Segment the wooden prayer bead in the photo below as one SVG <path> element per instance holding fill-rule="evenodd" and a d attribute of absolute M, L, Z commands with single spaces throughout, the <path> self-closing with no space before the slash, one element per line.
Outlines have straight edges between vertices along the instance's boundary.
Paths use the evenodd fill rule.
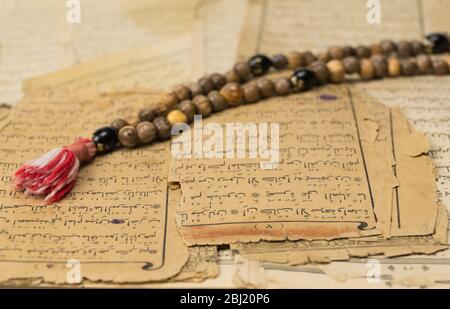
<path fill-rule="evenodd" d="M 199 79 L 198 83 L 202 89 L 204 94 L 207 94 L 213 90 L 214 90 L 214 85 L 211 80 L 211 79 L 207 77 L 202 77 L 204 78 Z"/>
<path fill-rule="evenodd" d="M 204 117 L 206 117 L 210 115 L 212 111 L 212 107 L 210 102 L 208 98 L 207 97 L 203 95 L 198 95 L 200 96 L 196 96 L 193 100 L 194 105 L 196 106 L 197 112 L 203 116 Z"/>
<path fill-rule="evenodd" d="M 144 121 L 139 123 L 136 127 L 137 136 L 142 143 L 146 144 L 151 142 L 155 139 L 157 130 L 156 129 L 153 123 L 149 121 Z"/>
<path fill-rule="evenodd" d="M 387 63 L 385 58 L 381 55 L 374 55 L 371 60 L 372 60 L 374 67 L 374 74 L 376 78 L 382 78 L 386 76 L 387 74 Z"/>
<path fill-rule="evenodd" d="M 312 71 L 315 75 L 317 79 L 320 84 L 326 84 L 328 81 L 330 74 L 330 73 L 325 62 L 319 60 L 312 63 L 308 66 L 308 69 Z"/>
<path fill-rule="evenodd" d="M 239 84 L 235 83 L 228 83 L 220 90 L 220 94 L 224 97 L 226 101 L 229 105 L 234 106 L 238 105 L 241 103 L 242 95 L 242 90 Z"/>
<path fill-rule="evenodd" d="M 211 104 L 213 112 L 219 112 L 224 110 L 229 107 L 224 98 L 222 97 L 218 91 L 213 91 L 208 94 L 208 98 Z"/>
<path fill-rule="evenodd" d="M 345 70 L 343 65 L 341 61 L 336 59 L 329 61 L 326 65 L 330 73 L 330 81 L 334 83 L 340 83 L 344 81 L 345 77 Z"/>
<path fill-rule="evenodd" d="M 294 72 L 291 77 L 290 80 L 294 88 L 293 89 L 297 91 L 304 91 L 312 89 L 312 88 L 318 84 L 318 81 L 316 76 L 311 70 L 302 68 L 295 71 Z"/>
<path fill-rule="evenodd" d="M 401 63 L 402 75 L 406 76 L 410 76 L 414 75 L 418 73 L 418 67 L 416 62 L 412 59 L 404 59 Z"/>
<path fill-rule="evenodd" d="M 302 53 L 303 65 L 306 66 L 307 66 L 317 60 L 315 56 L 310 51 L 306 51 Z"/>
<path fill-rule="evenodd" d="M 332 59 L 336 59 L 340 60 L 344 58 L 345 56 L 344 50 L 341 47 L 335 46 L 328 48 L 328 52 L 331 58 Z"/>
<path fill-rule="evenodd" d="M 344 55 L 344 58 L 350 56 L 356 56 L 356 49 L 351 46 L 347 45 L 342 47 Z"/>
<path fill-rule="evenodd" d="M 411 56 L 411 46 L 410 42 L 406 41 L 403 40 L 403 41 L 398 42 L 397 47 L 397 53 L 400 58 L 406 58 Z"/>
<path fill-rule="evenodd" d="M 365 58 L 369 58 L 371 56 L 371 52 L 369 48 L 365 46 L 361 45 L 356 48 L 356 53 L 357 57 L 361 59 Z"/>
<path fill-rule="evenodd" d="M 187 117 L 181 110 L 176 109 L 172 111 L 167 115 L 167 119 L 171 125 L 172 126 L 173 126 L 178 123 L 187 123 L 188 120 Z"/>
<path fill-rule="evenodd" d="M 234 71 L 230 71 L 225 74 L 226 81 L 227 83 L 234 82 L 238 83 L 240 82 L 240 78 L 238 74 Z"/>
<path fill-rule="evenodd" d="M 298 68 L 304 65 L 304 60 L 303 62 L 302 54 L 298 52 L 292 51 L 287 54 L 288 63 L 288 67 L 293 70 Z"/>
<path fill-rule="evenodd" d="M 293 87 L 291 82 L 288 78 L 284 77 L 277 79 L 274 84 L 275 86 L 275 91 L 277 95 L 286 95 L 292 92 Z"/>
<path fill-rule="evenodd" d="M 210 75 L 210 80 L 212 81 L 214 88 L 214 89 L 219 90 L 225 85 L 227 81 L 225 77 L 221 74 L 217 73 L 214 73 Z"/>
<path fill-rule="evenodd" d="M 136 127 L 137 125 L 141 120 L 140 121 L 139 117 L 135 116 L 131 116 L 126 119 L 126 120 L 130 126 Z"/>
<path fill-rule="evenodd" d="M 318 60 L 321 61 L 325 62 L 325 63 L 331 60 L 331 57 L 328 51 L 323 51 L 319 52 L 319 53 L 317 57 Z"/>
<path fill-rule="evenodd" d="M 160 103 L 165 105 L 167 106 L 169 110 L 173 108 L 178 104 L 178 100 L 177 96 L 173 93 L 166 93 L 162 95 L 160 99 Z"/>
<path fill-rule="evenodd" d="M 111 126 L 115 128 L 118 131 L 123 127 L 129 124 L 128 123 L 125 119 L 117 119 L 115 120 L 111 123 Z"/>
<path fill-rule="evenodd" d="M 449 69 L 446 61 L 442 59 L 433 59 L 432 62 L 433 73 L 436 75 L 444 75 L 448 74 Z"/>
<path fill-rule="evenodd" d="M 373 55 L 377 55 L 382 54 L 381 48 L 380 44 L 373 44 L 370 46 L 371 54 Z"/>
<path fill-rule="evenodd" d="M 195 113 L 196 115 L 196 107 L 192 101 L 190 100 L 185 100 L 181 102 L 178 107 L 186 116 L 188 120 L 188 122 L 191 122 L 194 118 Z"/>
<path fill-rule="evenodd" d="M 359 71 L 362 80 L 369 80 L 374 78 L 375 73 L 375 69 L 373 63 L 370 59 L 361 59 L 360 64 L 360 73 Z"/>
<path fill-rule="evenodd" d="M 202 95 L 203 93 L 202 87 L 197 83 L 194 83 L 189 86 L 189 87 L 191 94 L 192 98 L 193 98 L 198 95 Z"/>
<path fill-rule="evenodd" d="M 288 66 L 288 60 L 286 56 L 282 54 L 277 54 L 272 57 L 272 62 L 275 69 L 280 70 L 286 69 Z"/>
<path fill-rule="evenodd" d="M 425 47 L 423 43 L 418 41 L 412 41 L 411 44 L 411 52 L 412 56 L 416 56 L 424 53 L 425 49 Z"/>
<path fill-rule="evenodd" d="M 240 81 L 246 81 L 250 79 L 251 77 L 251 69 L 248 63 L 244 61 L 240 61 L 236 63 L 234 67 L 234 71 L 236 72 L 239 77 Z"/>
<path fill-rule="evenodd" d="M 243 86 L 242 89 L 243 95 L 243 99 L 246 101 L 244 102 L 253 103 L 259 101 L 261 97 L 260 91 L 258 87 L 255 83 L 250 83 L 248 84 Z"/>
<path fill-rule="evenodd" d="M 358 58 L 354 56 L 349 56 L 345 58 L 344 58 L 342 62 L 346 73 L 349 74 L 353 74 L 359 72 L 360 68 L 360 62 Z"/>
<path fill-rule="evenodd" d="M 386 55 L 389 55 L 396 51 L 396 46 L 394 42 L 391 40 L 383 40 L 380 44 L 381 52 Z"/>
<path fill-rule="evenodd" d="M 171 125 L 169 122 L 166 117 L 160 116 L 153 120 L 153 123 L 157 131 L 157 135 L 159 139 L 163 140 L 167 139 L 171 137 Z"/>
<path fill-rule="evenodd" d="M 178 102 L 180 102 L 187 99 L 190 99 L 191 93 L 188 87 L 183 85 L 176 85 L 172 90 L 172 91 L 176 96 L 178 100 Z"/>
<path fill-rule="evenodd" d="M 394 57 L 392 57 L 388 59 L 388 75 L 392 77 L 396 77 L 401 75 L 401 67 L 400 63 L 398 59 Z"/>
<path fill-rule="evenodd" d="M 122 128 L 121 128 L 118 135 L 119 141 L 122 146 L 130 148 L 136 146 L 139 142 L 140 141 L 137 134 L 136 128 L 132 126 L 126 126 Z"/>
<path fill-rule="evenodd" d="M 153 121 L 153 119 L 157 116 L 155 108 L 144 108 L 139 111 L 138 116 L 141 122 L 142 121 Z"/>
<path fill-rule="evenodd" d="M 431 71 L 432 66 L 431 61 L 431 59 L 429 55 L 421 54 L 416 57 L 417 64 L 418 66 L 418 70 L 420 74 L 429 74 Z"/>
<path fill-rule="evenodd" d="M 263 98 L 267 98 L 273 96 L 274 92 L 275 92 L 274 85 L 272 81 L 266 78 L 262 78 L 258 80 L 257 81 L 257 85 Z"/>

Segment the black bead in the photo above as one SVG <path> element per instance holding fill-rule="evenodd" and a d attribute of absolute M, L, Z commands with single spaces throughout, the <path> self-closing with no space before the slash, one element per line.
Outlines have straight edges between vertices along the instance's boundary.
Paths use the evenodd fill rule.
<path fill-rule="evenodd" d="M 267 56 L 263 55 L 255 55 L 248 60 L 248 63 L 250 67 L 251 71 L 254 76 L 260 76 L 265 74 L 269 70 L 272 65 L 272 61 Z"/>
<path fill-rule="evenodd" d="M 92 139 L 94 144 L 96 145 L 97 151 L 99 154 L 111 152 L 115 147 L 118 141 L 118 134 L 117 130 L 113 127 L 102 127 L 94 132 L 93 135 Z"/>
<path fill-rule="evenodd" d="M 318 80 L 316 76 L 311 70 L 305 69 L 299 69 L 295 71 L 294 72 L 290 79 L 293 85 L 300 88 L 302 90 L 309 90 L 311 89 L 318 84 Z M 302 83 L 302 85 L 299 84 Z"/>
<path fill-rule="evenodd" d="M 433 33 L 431 34 L 426 36 L 427 40 L 431 43 L 432 49 L 433 54 L 445 53 L 449 51 L 449 39 L 447 35 L 446 34 L 438 33 Z"/>

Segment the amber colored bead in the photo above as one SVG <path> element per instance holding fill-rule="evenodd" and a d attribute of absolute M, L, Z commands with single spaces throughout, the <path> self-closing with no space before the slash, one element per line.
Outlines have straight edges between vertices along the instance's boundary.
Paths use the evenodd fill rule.
<path fill-rule="evenodd" d="M 172 91 L 176 96 L 178 100 L 178 102 L 180 102 L 187 99 L 190 99 L 191 95 L 190 89 L 186 86 L 182 85 L 176 85 L 172 90 Z"/>
<path fill-rule="evenodd" d="M 139 111 L 138 116 L 141 122 L 142 121 L 151 121 L 157 116 L 155 108 L 144 108 Z"/>
<path fill-rule="evenodd" d="M 448 65 L 446 61 L 442 59 L 433 59 L 432 62 L 433 73 L 436 75 L 444 75 L 448 74 L 449 70 L 449 69 Z"/>
<path fill-rule="evenodd" d="M 401 75 L 401 67 L 400 62 L 397 58 L 393 57 L 392 57 L 388 59 L 388 75 L 392 77 L 396 77 Z"/>
<path fill-rule="evenodd" d="M 374 73 L 376 78 L 382 78 L 386 76 L 387 74 L 387 63 L 385 58 L 381 55 L 374 55 L 371 60 L 372 60 L 374 67 Z"/>
<path fill-rule="evenodd" d="M 261 99 L 261 95 L 260 91 L 258 87 L 255 83 L 250 83 L 248 84 L 243 86 L 242 89 L 243 95 L 243 99 L 246 101 L 244 102 L 253 103 L 258 101 Z"/>
<path fill-rule="evenodd" d="M 290 94 L 293 88 L 291 81 L 290 82 L 289 78 L 283 77 L 278 79 L 274 82 L 275 86 L 275 91 L 277 95 L 285 95 Z"/>
<path fill-rule="evenodd" d="M 155 139 L 157 130 L 156 129 L 153 123 L 148 121 L 144 121 L 139 123 L 136 127 L 137 136 L 142 143 L 146 144 L 151 142 Z"/>
<path fill-rule="evenodd" d="M 415 61 L 412 59 L 404 59 L 401 63 L 402 75 L 406 76 L 410 76 L 415 75 L 418 73 L 418 67 L 416 61 Z"/>
<path fill-rule="evenodd" d="M 240 78 L 238 74 L 233 70 L 234 71 L 230 71 L 225 74 L 226 81 L 227 83 L 234 82 L 238 83 L 240 82 Z"/>
<path fill-rule="evenodd" d="M 239 76 L 239 80 L 243 82 L 248 80 L 251 79 L 251 70 L 250 66 L 247 62 L 243 61 L 240 61 L 236 63 L 234 67 L 234 70 L 237 74 Z"/>
<path fill-rule="evenodd" d="M 125 147 L 131 148 L 132 147 L 136 146 L 139 142 L 140 141 L 137 134 L 136 128 L 132 126 L 126 126 L 121 129 L 120 130 L 118 135 L 120 144 Z"/>
<path fill-rule="evenodd" d="M 125 119 L 118 119 L 114 120 L 111 124 L 111 126 L 115 128 L 117 131 L 121 129 L 123 127 L 129 124 L 128 123 Z"/>
<path fill-rule="evenodd" d="M 171 126 L 169 122 L 166 117 L 160 116 L 153 120 L 153 123 L 157 131 L 157 135 L 159 139 L 164 140 L 170 138 L 171 134 Z"/>
<path fill-rule="evenodd" d="M 317 60 L 309 65 L 308 68 L 310 70 L 314 73 L 317 79 L 320 84 L 324 84 L 328 82 L 330 73 L 327 67 L 325 62 L 320 60 Z"/>
<path fill-rule="evenodd" d="M 188 120 L 188 122 L 191 122 L 194 118 L 195 113 L 196 115 L 196 107 L 194 103 L 190 100 L 185 100 L 181 102 L 178 107 L 186 116 Z"/>
<path fill-rule="evenodd" d="M 221 74 L 217 73 L 214 73 L 209 76 L 211 77 L 209 77 L 213 84 L 214 88 L 214 89 L 219 90 L 225 85 L 227 81 L 225 77 Z"/>
<path fill-rule="evenodd" d="M 326 64 L 326 65 L 330 73 L 330 81 L 334 83 L 340 83 L 344 81 L 345 79 L 345 70 L 343 65 L 341 61 L 339 60 L 335 59 L 330 61 Z"/>
<path fill-rule="evenodd" d="M 189 87 L 191 94 L 192 98 L 193 98 L 198 95 L 202 95 L 203 93 L 202 87 L 197 83 L 194 83 L 189 86 Z"/>
<path fill-rule="evenodd" d="M 276 70 L 283 70 L 287 68 L 288 66 L 288 60 L 286 56 L 282 54 L 277 54 L 272 57 L 272 61 L 273 65 Z"/>
<path fill-rule="evenodd" d="M 214 85 L 210 78 L 206 77 L 202 77 L 204 78 L 199 79 L 198 83 L 202 89 L 204 94 L 207 94 L 213 90 L 214 90 Z"/>
<path fill-rule="evenodd" d="M 397 47 L 397 53 L 400 58 L 405 58 L 410 57 L 412 53 L 411 50 L 411 43 L 403 40 L 403 41 L 398 42 Z"/>
<path fill-rule="evenodd" d="M 313 53 L 310 52 L 310 51 L 306 51 L 302 53 L 302 57 L 304 66 L 308 66 L 309 65 L 315 61 L 317 60 Z"/>
<path fill-rule="evenodd" d="M 187 117 L 181 110 L 176 109 L 172 111 L 167 115 L 167 119 L 172 126 L 173 126 L 178 123 L 186 123 L 188 122 L 188 118 Z"/>
<path fill-rule="evenodd" d="M 375 74 L 375 70 L 373 62 L 369 59 L 361 59 L 360 64 L 360 73 L 359 71 L 362 80 L 369 80 L 374 78 Z"/>
<path fill-rule="evenodd" d="M 298 90 L 304 91 L 312 89 L 313 87 L 317 85 L 318 81 L 316 76 L 315 75 L 311 70 L 307 69 L 299 69 L 295 71 L 294 72 L 291 77 L 290 80 L 293 86 Z"/>
<path fill-rule="evenodd" d="M 220 93 L 225 99 L 229 105 L 234 106 L 238 105 L 241 103 L 242 95 L 242 90 L 240 85 L 236 83 L 227 83 L 220 91 Z"/>
<path fill-rule="evenodd" d="M 394 42 L 391 40 L 383 40 L 380 44 L 381 52 L 386 55 L 389 55 L 396 51 L 396 46 Z"/>
<path fill-rule="evenodd" d="M 430 56 L 425 54 L 421 54 L 416 57 L 419 73 L 422 74 L 429 74 L 431 71 L 432 65 Z"/>
<path fill-rule="evenodd" d="M 303 58 L 301 53 L 295 51 L 287 52 L 288 66 L 291 69 L 296 69 L 303 66 L 304 64 Z"/>
<path fill-rule="evenodd" d="M 112 127 L 102 127 L 94 132 L 92 137 L 92 141 L 96 147 L 97 153 L 102 154 L 107 153 L 113 150 L 115 147 L 117 143 L 118 139 L 118 131 L 116 128 Z"/>
<path fill-rule="evenodd" d="M 274 87 L 274 83 L 269 79 L 265 78 L 260 78 L 262 79 L 257 80 L 257 85 L 263 98 L 267 98 L 273 96 L 275 91 Z"/>
<path fill-rule="evenodd" d="M 345 58 L 342 61 L 345 71 L 348 74 L 353 74 L 359 72 L 360 66 L 360 62 L 358 58 L 354 56 L 349 56 Z"/>
<path fill-rule="evenodd" d="M 340 60 L 344 58 L 345 56 L 345 55 L 344 51 L 342 47 L 335 46 L 328 48 L 328 52 L 331 58 L 332 59 L 336 59 Z"/>
<path fill-rule="evenodd" d="M 369 58 L 371 55 L 371 51 L 368 47 L 361 45 L 357 47 L 356 50 L 357 57 L 361 59 L 365 58 Z"/>
<path fill-rule="evenodd" d="M 218 91 L 213 91 L 208 94 L 208 98 L 211 104 L 213 112 L 219 112 L 224 110 L 229 107 L 224 98 L 222 97 Z"/>
<path fill-rule="evenodd" d="M 210 115 L 212 111 L 212 107 L 210 102 L 208 98 L 207 97 L 203 95 L 198 95 L 200 96 L 196 96 L 193 100 L 194 105 L 196 106 L 197 112 L 203 116 L 204 117 L 206 117 Z"/>

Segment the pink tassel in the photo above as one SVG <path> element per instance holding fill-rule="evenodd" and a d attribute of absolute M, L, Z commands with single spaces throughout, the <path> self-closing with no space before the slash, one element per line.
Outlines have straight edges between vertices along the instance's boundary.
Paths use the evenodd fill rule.
<path fill-rule="evenodd" d="M 96 148 L 91 139 L 83 138 L 78 138 L 74 143 L 69 146 L 52 150 L 40 158 L 26 162 L 16 172 L 13 178 L 13 182 L 16 190 L 23 191 L 27 194 L 32 194 L 40 196 L 45 196 L 45 202 L 48 204 L 58 201 L 71 191 L 75 183 L 81 165 L 92 161 L 96 153 Z"/>

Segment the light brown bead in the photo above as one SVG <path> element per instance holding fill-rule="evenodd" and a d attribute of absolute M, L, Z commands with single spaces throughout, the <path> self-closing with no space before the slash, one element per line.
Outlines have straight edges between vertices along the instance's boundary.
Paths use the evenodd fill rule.
<path fill-rule="evenodd" d="M 230 71 L 226 73 L 225 76 L 227 83 L 234 82 L 238 83 L 240 82 L 240 78 L 238 74 L 234 71 Z"/>
<path fill-rule="evenodd" d="M 401 63 L 402 75 L 406 76 L 410 76 L 415 75 L 418 73 L 418 67 L 416 61 L 413 59 L 405 59 L 401 61 Z"/>
<path fill-rule="evenodd" d="M 166 117 L 160 116 L 153 120 L 153 123 L 157 131 L 157 135 L 159 139 L 163 140 L 167 139 L 171 137 L 171 125 L 169 122 Z"/>
<path fill-rule="evenodd" d="M 240 61 L 236 63 L 234 67 L 234 71 L 236 72 L 239 77 L 240 80 L 242 81 L 246 81 L 250 79 L 252 75 L 251 74 L 251 69 L 248 63 L 244 61 Z"/>
<path fill-rule="evenodd" d="M 380 44 L 373 44 L 370 46 L 371 54 L 373 55 L 377 55 L 382 54 L 382 52 Z"/>
<path fill-rule="evenodd" d="M 187 123 L 188 121 L 188 119 L 186 115 L 180 110 L 177 109 L 172 111 L 167 115 L 167 119 L 172 126 L 173 126 L 178 123 Z"/>
<path fill-rule="evenodd" d="M 272 81 L 266 78 L 262 78 L 257 80 L 257 85 L 263 98 L 267 98 L 273 96 L 275 92 L 275 90 L 274 85 Z"/>
<path fill-rule="evenodd" d="M 370 59 L 361 59 L 360 66 L 360 76 L 362 80 L 369 80 L 374 78 L 375 74 L 375 69 L 373 63 Z"/>
<path fill-rule="evenodd" d="M 261 97 L 260 91 L 258 87 L 255 83 L 250 83 L 248 84 L 243 86 L 242 89 L 243 95 L 243 99 L 246 101 L 244 102 L 253 103 L 259 101 Z"/>
<path fill-rule="evenodd" d="M 196 107 L 192 101 L 190 100 L 185 100 L 181 102 L 178 107 L 186 116 L 188 120 L 188 122 L 191 122 L 194 118 L 195 113 L 196 115 Z"/>
<path fill-rule="evenodd" d="M 275 91 L 277 95 L 286 95 L 292 92 L 293 86 L 289 78 L 285 77 L 283 77 L 278 79 L 277 79 L 274 84 L 275 86 Z"/>
<path fill-rule="evenodd" d="M 343 65 L 341 61 L 336 59 L 328 62 L 326 66 L 327 66 L 328 70 L 330 73 L 330 81 L 334 83 L 340 83 L 344 81 L 345 77 L 345 70 Z"/>
<path fill-rule="evenodd" d="M 197 83 L 194 83 L 189 86 L 189 88 L 191 93 L 191 97 L 193 98 L 198 95 L 202 95 L 203 93 L 202 87 Z"/>
<path fill-rule="evenodd" d="M 287 52 L 288 66 L 291 69 L 296 69 L 300 67 L 304 66 L 304 62 L 301 53 L 294 51 L 292 51 L 288 53 Z"/>
<path fill-rule="evenodd" d="M 206 117 L 210 115 L 212 111 L 212 107 L 210 102 L 208 98 L 207 97 L 203 95 L 198 95 L 200 96 L 196 96 L 193 100 L 194 106 L 195 104 L 198 113 L 204 117 Z"/>
<path fill-rule="evenodd" d="M 144 121 L 139 123 L 136 127 L 137 136 L 142 143 L 146 144 L 151 142 L 155 139 L 157 130 L 156 129 L 153 123 L 148 121 Z"/>
<path fill-rule="evenodd" d="M 282 54 L 277 54 L 273 56 L 271 60 L 272 60 L 273 65 L 276 70 L 283 70 L 287 68 L 288 66 L 288 60 L 286 56 Z"/>
<path fill-rule="evenodd" d="M 431 71 L 432 65 L 430 56 L 425 54 L 421 54 L 416 57 L 419 73 L 422 74 L 429 74 Z"/>
<path fill-rule="evenodd" d="M 225 100 L 220 94 L 218 91 L 213 91 L 208 94 L 208 98 L 211 104 L 212 108 L 214 112 L 219 112 L 224 110 L 229 107 Z"/>
<path fill-rule="evenodd" d="M 144 108 L 139 111 L 138 116 L 141 121 L 153 121 L 153 120 L 157 115 L 156 116 L 156 111 L 154 107 L 150 107 L 152 108 Z"/>
<path fill-rule="evenodd" d="M 315 75 L 317 79 L 320 84 L 324 84 L 328 82 L 330 74 L 325 62 L 319 60 L 312 63 L 308 66 L 308 69 L 312 71 Z"/>
<path fill-rule="evenodd" d="M 375 73 L 374 72 L 376 78 L 382 78 L 386 76 L 387 74 L 387 63 L 385 58 L 381 55 L 373 55 L 371 59 L 373 63 L 374 67 Z"/>
<path fill-rule="evenodd" d="M 411 56 L 411 43 L 403 40 L 403 41 L 398 42 L 397 47 L 397 53 L 400 58 L 406 58 Z"/>
<path fill-rule="evenodd" d="M 209 77 L 213 84 L 214 88 L 214 89 L 219 90 L 225 85 L 227 81 L 226 80 L 225 76 L 221 75 L 223 74 L 216 73 L 214 73 L 209 76 L 211 77 Z"/>
<path fill-rule="evenodd" d="M 369 48 L 365 46 L 361 45 L 357 47 L 356 50 L 357 57 L 361 59 L 365 58 L 369 58 L 371 56 L 371 52 Z"/>
<path fill-rule="evenodd" d="M 176 107 L 177 103 L 178 105 L 178 100 L 177 96 L 173 93 L 166 93 L 162 95 L 160 99 L 160 103 L 167 106 L 169 110 L 171 110 Z"/>
<path fill-rule="evenodd" d="M 187 86 L 181 85 L 176 85 L 172 90 L 172 91 L 176 96 L 178 100 L 178 102 L 180 102 L 187 99 L 190 99 L 191 94 L 190 90 Z"/>
<path fill-rule="evenodd" d="M 380 44 L 381 52 L 386 55 L 389 55 L 396 51 L 396 46 L 394 42 L 391 40 L 383 40 Z"/>
<path fill-rule="evenodd" d="M 433 73 L 436 75 L 445 75 L 449 73 L 449 69 L 448 65 L 446 61 L 442 59 L 433 59 L 432 62 Z"/>
<path fill-rule="evenodd" d="M 397 58 L 393 57 L 392 57 L 388 59 L 388 75 L 392 77 L 396 77 L 401 75 L 401 67 L 400 62 Z"/>
<path fill-rule="evenodd" d="M 242 95 L 242 90 L 239 84 L 235 83 L 227 83 L 220 91 L 220 93 L 225 99 L 229 105 L 234 106 L 238 105 L 241 103 Z"/>
<path fill-rule="evenodd" d="M 118 130 L 119 130 L 123 127 L 129 124 L 128 123 L 125 119 L 117 119 L 115 120 L 111 123 L 111 126 Z"/>
<path fill-rule="evenodd" d="M 140 141 L 137 135 L 137 132 L 134 126 L 124 126 L 119 130 L 118 137 L 119 141 L 122 146 L 131 148 L 132 147 L 136 146 L 139 142 Z"/>
<path fill-rule="evenodd" d="M 331 60 L 331 57 L 328 51 L 322 51 L 318 53 L 317 58 L 320 61 L 322 61 L 326 63 L 327 62 Z"/>
<path fill-rule="evenodd" d="M 333 46 L 328 49 L 329 56 L 330 54 L 331 59 L 336 59 L 340 60 L 344 58 L 345 56 L 345 54 L 343 48 L 337 46 Z"/>
<path fill-rule="evenodd" d="M 213 90 L 214 90 L 214 85 L 211 80 L 211 79 L 207 77 L 204 77 L 200 79 L 199 78 L 198 83 L 202 89 L 204 94 L 207 94 Z"/>
<path fill-rule="evenodd" d="M 137 125 L 141 120 L 140 121 L 139 117 L 135 116 L 131 116 L 126 119 L 126 120 L 129 126 L 131 126 L 136 127 Z"/>
<path fill-rule="evenodd" d="M 312 63 L 317 60 L 313 53 L 310 52 L 310 51 L 306 51 L 302 53 L 303 65 L 306 66 L 310 65 Z"/>
<path fill-rule="evenodd" d="M 353 74 L 359 72 L 360 66 L 360 62 L 358 58 L 354 56 L 349 56 L 345 58 L 344 58 L 342 62 L 346 73 L 349 74 Z"/>

